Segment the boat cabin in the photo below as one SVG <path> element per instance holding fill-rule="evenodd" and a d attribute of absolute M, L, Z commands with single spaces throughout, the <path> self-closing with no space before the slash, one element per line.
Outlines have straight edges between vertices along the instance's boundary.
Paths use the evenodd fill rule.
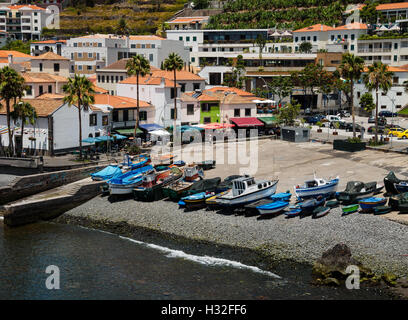
<path fill-rule="evenodd" d="M 305 181 L 304 188 L 311 188 L 321 186 L 326 184 L 326 181 L 323 179 L 315 179 L 313 180 Z"/>
<path fill-rule="evenodd" d="M 232 181 L 232 186 L 233 196 L 237 196 L 243 193 L 248 189 L 260 189 L 268 187 L 272 184 L 270 181 L 258 181 L 258 182 L 252 177 L 241 177 L 243 178 L 239 178 Z"/>

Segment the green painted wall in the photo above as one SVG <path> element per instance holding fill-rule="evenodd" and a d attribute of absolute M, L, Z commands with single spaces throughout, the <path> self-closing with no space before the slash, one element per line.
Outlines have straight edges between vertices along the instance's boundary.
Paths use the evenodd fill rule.
<path fill-rule="evenodd" d="M 202 110 L 201 105 L 207 102 L 201 102 L 200 106 L 200 123 L 203 124 L 204 122 L 204 118 L 206 117 L 210 117 L 211 119 L 211 123 L 218 122 L 220 122 L 220 109 L 219 105 L 215 106 L 211 106 L 209 112 L 205 112 L 201 111 Z"/>

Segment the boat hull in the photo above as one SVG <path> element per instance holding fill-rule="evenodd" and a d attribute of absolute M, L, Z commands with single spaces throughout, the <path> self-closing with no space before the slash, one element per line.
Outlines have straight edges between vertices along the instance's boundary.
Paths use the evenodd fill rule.
<path fill-rule="evenodd" d="M 283 211 L 285 208 L 289 206 L 289 203 L 287 202 L 282 201 L 278 201 L 270 204 L 267 204 L 256 207 L 259 212 L 261 216 L 262 215 L 276 214 Z"/>
<path fill-rule="evenodd" d="M 217 199 L 217 204 L 222 205 L 220 206 L 232 207 L 241 206 L 247 204 L 269 197 L 275 193 L 276 191 L 278 181 L 274 181 L 272 185 L 258 191 L 243 195 L 242 195 L 235 197 L 230 197 L 222 196 L 218 198 Z"/>
<path fill-rule="evenodd" d="M 300 188 L 294 187 L 294 191 L 297 197 L 303 199 L 314 198 L 320 196 L 327 198 L 330 196 L 335 194 L 337 190 L 339 180 L 338 179 L 334 179 L 334 180 L 326 185 L 322 186 L 307 188 Z"/>
<path fill-rule="evenodd" d="M 364 213 L 365 212 L 373 211 L 375 207 L 382 206 L 383 206 L 386 204 L 387 200 L 385 197 L 384 199 L 378 200 L 364 199 L 366 200 L 360 200 L 359 205 L 360 203 L 360 207 Z"/>

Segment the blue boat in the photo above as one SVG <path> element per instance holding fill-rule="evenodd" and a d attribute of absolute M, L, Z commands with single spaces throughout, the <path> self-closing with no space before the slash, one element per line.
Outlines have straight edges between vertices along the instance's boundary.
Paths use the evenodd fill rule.
<path fill-rule="evenodd" d="M 271 214 L 275 214 L 280 212 L 284 210 L 285 208 L 289 206 L 289 203 L 286 201 L 276 201 L 274 202 L 258 206 L 257 209 L 261 215 Z"/>
<path fill-rule="evenodd" d="M 383 206 L 386 204 L 387 200 L 387 198 L 383 198 L 371 197 L 369 198 L 363 199 L 359 201 L 360 208 L 361 208 L 363 212 L 369 212 L 373 211 L 375 207 L 382 206 Z"/>
<path fill-rule="evenodd" d="M 179 200 L 178 204 L 180 208 L 181 208 L 186 206 L 186 204 L 183 200 Z"/>
<path fill-rule="evenodd" d="M 314 198 L 318 196 L 322 196 L 328 198 L 336 193 L 339 181 L 339 178 L 331 179 L 327 181 L 324 179 L 314 177 L 314 179 L 306 181 L 303 185 L 297 185 L 294 187 L 294 191 L 297 197 L 300 199 Z"/>
<path fill-rule="evenodd" d="M 112 179 L 108 183 L 109 187 L 109 191 L 111 195 L 128 194 L 132 193 L 134 187 L 135 187 L 142 183 L 143 179 L 143 175 L 153 172 L 154 168 L 150 165 L 133 170 L 129 171 Z"/>
<path fill-rule="evenodd" d="M 290 206 L 289 209 L 290 209 L 289 211 L 285 211 L 284 213 L 288 218 L 297 216 L 301 214 L 302 210 L 300 207 L 296 206 Z"/>
<path fill-rule="evenodd" d="M 198 208 L 206 206 L 205 200 L 215 195 L 215 192 L 201 192 L 199 193 L 193 194 L 182 198 L 181 201 L 185 202 L 185 206 L 187 209 L 191 209 Z"/>
<path fill-rule="evenodd" d="M 110 165 L 95 173 L 92 173 L 91 176 L 92 180 L 97 181 L 105 181 L 113 178 L 118 176 L 122 174 L 122 170 L 117 166 L 119 165 Z"/>
<path fill-rule="evenodd" d="M 284 193 L 277 193 L 269 197 L 274 201 L 290 201 L 291 195 L 291 193 L 290 192 L 286 192 Z"/>

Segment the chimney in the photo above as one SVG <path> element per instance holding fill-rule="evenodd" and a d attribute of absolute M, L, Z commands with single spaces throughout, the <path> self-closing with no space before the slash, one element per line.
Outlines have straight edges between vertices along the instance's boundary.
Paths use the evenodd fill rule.
<path fill-rule="evenodd" d="M 10 54 L 8 56 L 8 63 L 9 65 L 13 64 L 13 56 L 14 55 Z"/>

